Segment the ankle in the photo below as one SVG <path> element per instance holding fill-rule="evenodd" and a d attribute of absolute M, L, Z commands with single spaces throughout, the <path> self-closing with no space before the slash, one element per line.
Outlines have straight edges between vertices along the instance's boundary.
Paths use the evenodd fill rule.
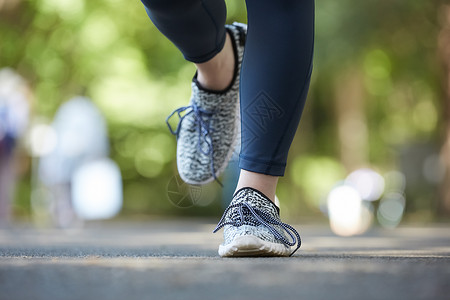
<path fill-rule="evenodd" d="M 273 203 L 275 200 L 275 194 L 278 181 L 279 177 L 256 173 L 244 170 L 241 170 L 239 180 L 236 189 L 236 191 L 246 187 L 250 187 L 255 189 L 259 191 L 269 198 Z"/>
<path fill-rule="evenodd" d="M 196 64 L 198 70 L 197 79 L 198 83 L 204 88 L 211 90 L 218 91 L 224 90 L 230 86 L 234 77 L 235 69 L 235 56 L 230 35 L 227 33 L 225 44 L 222 50 L 214 57 L 210 60 L 204 63 Z"/>

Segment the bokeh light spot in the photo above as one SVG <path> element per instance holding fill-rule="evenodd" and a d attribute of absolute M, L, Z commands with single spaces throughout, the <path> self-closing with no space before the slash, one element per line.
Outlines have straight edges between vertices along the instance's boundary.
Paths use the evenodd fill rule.
<path fill-rule="evenodd" d="M 46 155 L 52 152 L 55 148 L 57 144 L 58 138 L 56 132 L 50 125 L 42 124 L 36 124 L 31 128 L 29 138 L 29 144 L 32 155 L 38 157 Z"/>
<path fill-rule="evenodd" d="M 358 191 L 353 187 L 346 185 L 339 185 L 332 189 L 328 196 L 327 201 L 330 226 L 334 233 L 343 236 L 349 236 L 361 233 L 367 229 L 367 221 L 364 219 L 367 218 L 366 207 L 362 204 L 362 200 Z"/>
<path fill-rule="evenodd" d="M 83 165 L 76 170 L 72 179 L 72 199 L 75 212 L 81 219 L 104 219 L 113 217 L 121 211 L 122 203 L 122 182 L 119 168 L 111 159 L 101 159 Z"/>
<path fill-rule="evenodd" d="M 405 207 L 405 199 L 403 194 L 397 192 L 393 192 L 384 196 L 381 200 L 378 208 L 377 215 L 378 222 L 385 228 L 396 228 L 402 219 Z"/>
<path fill-rule="evenodd" d="M 353 186 L 359 193 L 363 200 L 374 201 L 379 199 L 383 193 L 385 184 L 384 179 L 381 175 L 374 171 L 370 169 L 364 168 L 366 169 L 359 169 L 351 173 L 345 180 L 346 184 Z"/>

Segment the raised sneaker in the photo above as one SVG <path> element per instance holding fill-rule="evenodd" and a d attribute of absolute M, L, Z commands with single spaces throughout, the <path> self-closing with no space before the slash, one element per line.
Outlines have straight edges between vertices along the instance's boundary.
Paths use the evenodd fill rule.
<path fill-rule="evenodd" d="M 247 28 L 246 24 L 234 23 L 230 25 L 226 25 L 226 29 L 230 35 L 235 56 L 235 73 L 231 84 L 226 90 L 218 92 L 205 89 L 201 87 L 195 75 L 192 84 L 192 95 L 188 106 L 178 108 L 168 117 L 166 121 L 172 134 L 177 135 L 177 165 L 179 174 L 182 180 L 189 184 L 205 184 L 214 180 L 224 171 L 233 153 L 240 127 L 239 114 L 239 90 L 240 72 L 246 36 Z M 169 120 L 175 113 L 179 116 L 179 122 L 175 130 L 169 125 Z"/>

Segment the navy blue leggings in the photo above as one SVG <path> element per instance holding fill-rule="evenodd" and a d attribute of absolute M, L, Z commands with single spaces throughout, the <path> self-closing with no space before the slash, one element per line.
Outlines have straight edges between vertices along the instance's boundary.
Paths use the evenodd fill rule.
<path fill-rule="evenodd" d="M 308 90 L 312 67 L 314 35 L 314 0 L 246 0 L 248 16 L 248 33 L 241 73 L 240 92 L 242 140 L 239 167 L 246 170 L 276 176 L 283 176 L 289 150 L 301 117 Z M 224 0 L 142 0 L 151 19 L 158 29 L 178 47 L 187 60 L 197 63 L 208 61 L 224 47 L 225 37 L 226 6 Z"/>

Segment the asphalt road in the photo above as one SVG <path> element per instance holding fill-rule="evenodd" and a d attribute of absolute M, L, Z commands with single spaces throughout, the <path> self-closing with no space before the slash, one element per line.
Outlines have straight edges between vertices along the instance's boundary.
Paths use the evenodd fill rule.
<path fill-rule="evenodd" d="M 303 245 L 300 251 L 291 258 L 219 258 L 216 251 L 222 235 L 211 233 L 215 224 L 202 220 L 178 220 L 126 223 L 89 224 L 85 229 L 70 230 L 19 228 L 0 230 L 0 299 L 16 300 L 25 299 L 94 299 L 98 300 L 171 299 L 386 299 L 450 299 L 450 226 L 405 227 L 394 230 L 374 229 L 362 236 L 346 238 L 334 236 L 326 226 L 312 225 L 297 226 L 303 238 Z"/>

